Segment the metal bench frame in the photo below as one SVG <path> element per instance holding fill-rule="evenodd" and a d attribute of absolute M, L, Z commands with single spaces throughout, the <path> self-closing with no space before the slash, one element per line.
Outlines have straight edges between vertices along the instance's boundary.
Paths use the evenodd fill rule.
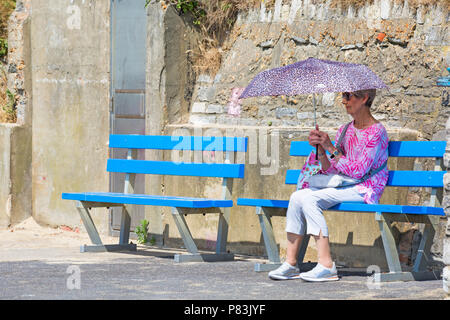
<path fill-rule="evenodd" d="M 127 159 L 137 161 L 137 149 L 183 150 L 200 150 L 223 151 L 226 155 L 225 164 L 218 166 L 238 166 L 235 171 L 240 172 L 221 176 L 221 173 L 184 174 L 177 169 L 167 174 L 176 175 L 210 176 L 222 178 L 222 198 L 210 200 L 220 205 L 208 204 L 204 207 L 197 207 L 196 203 L 204 204 L 210 199 L 184 197 L 149 196 L 143 195 L 140 200 L 138 195 L 134 195 L 136 173 L 151 173 L 164 175 L 164 169 L 159 170 L 135 169 L 136 172 L 130 172 L 129 166 L 124 169 L 119 168 L 124 160 L 108 159 L 108 172 L 125 172 L 124 194 L 102 193 L 63 193 L 61 198 L 69 200 L 76 200 L 76 207 L 93 245 L 81 245 L 80 252 L 90 252 L 121 251 L 125 250 L 136 251 L 137 246 L 129 241 L 131 217 L 130 213 L 135 205 L 144 204 L 171 207 L 172 216 L 188 253 L 184 254 L 175 254 L 174 258 L 175 262 L 228 261 L 234 260 L 234 254 L 226 251 L 230 211 L 233 204 L 232 198 L 233 178 L 243 178 L 244 170 L 244 164 L 234 165 L 229 163 L 231 152 L 247 152 L 247 138 L 211 137 L 190 137 L 110 135 L 110 148 L 128 148 Z M 215 253 L 200 253 L 197 247 L 184 217 L 189 214 L 205 214 L 212 213 L 219 214 L 218 230 Z M 90 213 L 91 208 L 107 207 L 122 207 L 120 232 L 118 244 L 103 244 Z M 122 197 L 125 199 L 127 195 L 136 196 L 136 199 L 127 199 L 128 204 L 116 198 Z M 187 139 L 191 141 L 186 145 L 179 146 L 179 139 Z M 158 204 L 153 204 L 149 197 L 154 197 Z M 96 201 L 89 201 L 90 196 L 95 197 Z M 166 162 L 159 163 L 169 165 L 174 163 Z M 206 164 L 192 163 L 193 166 Z M 216 139 L 222 139 L 218 145 Z M 148 163 L 157 161 L 150 161 L 140 160 Z M 187 206 L 185 202 L 193 202 Z M 228 206 L 219 206 L 224 203 Z"/>

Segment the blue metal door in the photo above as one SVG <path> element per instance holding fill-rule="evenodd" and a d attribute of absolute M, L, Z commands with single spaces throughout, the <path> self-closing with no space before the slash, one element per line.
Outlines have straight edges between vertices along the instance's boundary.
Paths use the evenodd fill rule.
<path fill-rule="evenodd" d="M 145 0 L 111 0 L 111 118 L 111 134 L 145 134 L 145 75 L 147 19 Z M 112 173 L 110 177 L 110 192 L 124 192 L 124 174 Z M 117 235 L 120 228 L 121 214 L 121 208 L 114 208 L 111 215 L 111 235 Z M 131 231 L 145 216 L 143 206 L 136 206 L 131 215 Z M 144 177 L 137 175 L 135 193 L 144 193 Z M 115 149 L 110 151 L 113 158 L 126 158 L 126 150 Z M 144 150 L 138 153 L 138 159 L 144 159 Z"/>

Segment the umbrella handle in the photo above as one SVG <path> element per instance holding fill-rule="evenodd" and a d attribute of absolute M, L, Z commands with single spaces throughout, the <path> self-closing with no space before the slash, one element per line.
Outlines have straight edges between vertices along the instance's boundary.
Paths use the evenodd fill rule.
<path fill-rule="evenodd" d="M 315 157 L 317 161 L 318 159 L 318 145 L 316 145 L 316 156 Z"/>

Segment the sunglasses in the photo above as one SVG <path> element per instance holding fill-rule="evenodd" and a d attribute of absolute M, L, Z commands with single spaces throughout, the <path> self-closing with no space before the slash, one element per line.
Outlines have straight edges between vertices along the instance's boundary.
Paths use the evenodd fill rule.
<path fill-rule="evenodd" d="M 353 93 L 347 92 L 343 92 L 345 93 L 342 93 L 342 96 L 345 100 L 349 101 L 352 96 L 358 97 Z"/>

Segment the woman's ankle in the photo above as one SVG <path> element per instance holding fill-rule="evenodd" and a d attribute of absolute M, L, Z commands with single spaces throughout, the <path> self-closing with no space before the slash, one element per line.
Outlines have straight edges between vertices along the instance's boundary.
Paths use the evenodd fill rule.
<path fill-rule="evenodd" d="M 286 262 L 292 266 L 295 267 L 297 266 L 297 261 L 288 259 L 286 259 L 285 262 Z"/>
<path fill-rule="evenodd" d="M 331 269 L 333 266 L 333 262 L 332 260 L 328 260 L 322 261 L 320 260 L 317 262 L 326 268 Z"/>

